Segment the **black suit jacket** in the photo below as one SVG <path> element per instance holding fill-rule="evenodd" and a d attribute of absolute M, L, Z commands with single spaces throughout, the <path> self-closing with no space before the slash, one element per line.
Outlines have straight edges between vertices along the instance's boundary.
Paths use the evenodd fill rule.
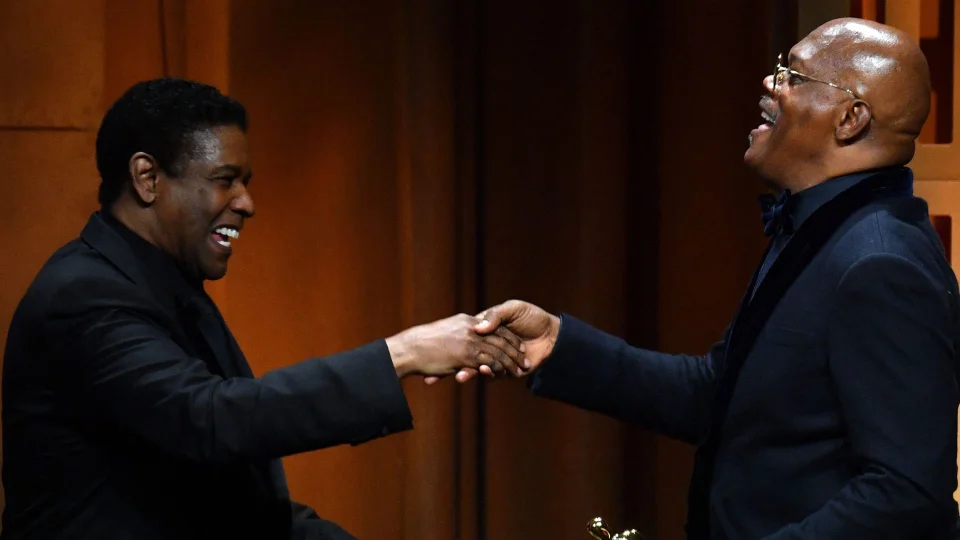
<path fill-rule="evenodd" d="M 957 282 L 929 220 L 925 201 L 889 188 L 911 182 L 909 169 L 896 169 L 875 175 L 823 206 L 797 231 L 752 296 L 750 287 L 731 326 L 705 356 L 670 355 L 635 348 L 566 314 L 554 352 L 530 382 L 534 393 L 611 415 L 700 446 L 691 489 L 687 531 L 689 539 L 876 539 L 945 538 L 952 533 L 958 512 L 952 496 L 957 484 L 958 343 L 960 339 Z"/>
<path fill-rule="evenodd" d="M 163 282 L 171 277 L 163 262 L 124 239 L 123 233 L 95 213 L 79 238 L 60 249 L 43 267 L 18 306 L 9 331 L 3 367 L 3 478 L 6 494 L 2 538 L 138 539 L 287 538 L 345 539 L 353 537 L 301 505 L 291 503 L 279 457 L 345 443 L 356 444 L 412 427 L 411 415 L 383 339 L 342 354 L 312 359 L 255 378 L 232 336 L 224 328 L 214 305 L 200 290 L 191 296 Z"/>

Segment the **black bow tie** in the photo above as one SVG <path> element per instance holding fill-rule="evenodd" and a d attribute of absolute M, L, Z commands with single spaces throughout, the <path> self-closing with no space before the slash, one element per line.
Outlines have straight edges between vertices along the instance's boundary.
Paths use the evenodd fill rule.
<path fill-rule="evenodd" d="M 764 225 L 764 234 L 767 236 L 772 236 L 780 233 L 793 234 L 793 226 L 791 215 L 795 200 L 789 190 L 784 190 L 778 198 L 771 195 L 763 195 L 759 198 L 762 211 L 762 218 Z"/>

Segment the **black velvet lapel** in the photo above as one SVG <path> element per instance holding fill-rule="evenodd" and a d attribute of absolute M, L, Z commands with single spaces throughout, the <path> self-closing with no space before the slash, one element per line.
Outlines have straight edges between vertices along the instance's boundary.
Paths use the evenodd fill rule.
<path fill-rule="evenodd" d="M 911 178 L 908 169 L 899 168 L 879 173 L 862 181 L 823 205 L 795 233 L 773 264 L 751 299 L 749 292 L 755 284 L 756 274 L 743 300 L 729 339 L 725 362 L 719 383 L 715 406 L 721 405 L 723 412 L 715 415 L 713 425 L 721 425 L 724 419 L 730 392 L 742 365 L 769 317 L 783 296 L 827 241 L 852 214 L 878 198 L 903 193 Z"/>
<path fill-rule="evenodd" d="M 707 539 L 709 535 L 709 497 L 715 459 L 721 437 L 721 429 L 726 418 L 730 401 L 742 366 L 769 317 L 786 292 L 839 227 L 858 210 L 875 200 L 888 196 L 906 193 L 912 179 L 910 171 L 903 167 L 879 172 L 841 193 L 818 209 L 795 233 L 773 264 L 757 290 L 751 297 L 757 278 L 756 272 L 735 317 L 728 341 L 724 364 L 718 381 L 711 411 L 710 427 L 696 453 L 695 464 L 688 497 L 687 540 Z"/>

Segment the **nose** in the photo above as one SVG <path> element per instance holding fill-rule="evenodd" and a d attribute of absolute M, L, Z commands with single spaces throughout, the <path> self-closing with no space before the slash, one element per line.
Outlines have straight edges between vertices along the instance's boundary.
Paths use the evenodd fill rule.
<path fill-rule="evenodd" d="M 250 218 L 254 217 L 256 211 L 254 202 L 246 186 L 240 186 L 240 192 L 231 200 L 230 209 L 245 218 Z"/>
<path fill-rule="evenodd" d="M 774 75 L 767 75 L 763 80 L 762 84 L 766 92 L 771 95 L 775 93 L 774 80 Z"/>

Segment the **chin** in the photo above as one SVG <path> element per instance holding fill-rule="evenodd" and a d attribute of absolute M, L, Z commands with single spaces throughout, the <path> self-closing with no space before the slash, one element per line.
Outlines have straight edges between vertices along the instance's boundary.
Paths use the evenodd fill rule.
<path fill-rule="evenodd" d="M 755 145 L 751 145 L 746 151 L 743 156 L 743 160 L 744 164 L 755 172 L 762 175 L 763 155 L 762 149 L 759 148 Z"/>
<path fill-rule="evenodd" d="M 206 281 L 215 281 L 224 278 L 227 272 L 227 267 L 224 263 L 224 265 L 209 266 L 202 268 L 203 279 Z"/>

